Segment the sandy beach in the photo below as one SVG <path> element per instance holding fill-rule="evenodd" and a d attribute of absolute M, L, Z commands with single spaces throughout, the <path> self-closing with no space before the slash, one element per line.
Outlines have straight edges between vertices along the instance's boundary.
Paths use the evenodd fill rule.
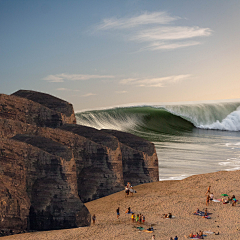
<path fill-rule="evenodd" d="M 183 180 L 175 181 L 166 181 L 143 184 L 133 188 L 138 192 L 131 196 L 125 197 L 124 191 L 119 192 L 103 198 L 90 202 L 86 203 L 86 205 L 92 215 L 96 214 L 96 223 L 88 227 L 40 232 L 35 232 L 3 237 L 1 239 L 33 240 L 42 239 L 54 240 L 79 239 L 110 239 L 152 239 L 152 235 L 155 235 L 156 240 L 163 239 L 167 240 L 171 237 L 178 236 L 178 239 L 186 239 L 191 232 L 195 233 L 201 230 L 207 232 L 215 232 L 220 234 L 207 233 L 205 239 L 231 239 L 233 240 L 240 239 L 240 220 L 239 218 L 240 204 L 234 206 L 220 202 L 212 202 L 207 206 L 211 219 L 205 219 L 192 213 L 198 208 L 203 211 L 206 207 L 206 193 L 208 186 L 210 186 L 216 200 L 222 198 L 221 194 L 235 195 L 239 200 L 240 186 L 240 171 L 232 171 L 230 172 L 219 172 L 192 176 Z M 124 213 L 129 206 L 136 215 L 142 213 L 146 218 L 146 222 L 142 224 L 131 222 L 131 215 Z M 153 233 L 140 231 L 136 228 L 140 226 L 146 229 L 151 225 L 155 228 Z M 170 219 L 162 218 L 162 214 L 168 213 L 171 212 L 174 218 Z M 120 216 L 117 220 L 116 209 L 120 206 Z"/>

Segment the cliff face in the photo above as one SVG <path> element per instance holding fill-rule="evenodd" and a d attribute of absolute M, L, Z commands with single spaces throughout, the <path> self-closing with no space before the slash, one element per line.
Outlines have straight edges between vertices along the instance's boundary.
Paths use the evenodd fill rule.
<path fill-rule="evenodd" d="M 0 94 L 0 176 L 1 218 L 0 229 L 13 229 L 20 230 L 29 229 L 44 230 L 85 226 L 90 224 L 90 215 L 83 203 L 95 199 L 123 190 L 125 185 L 129 181 L 134 185 L 146 182 L 158 181 L 158 162 L 156 152 L 153 144 L 133 135 L 116 131 L 106 130 L 100 130 L 74 124 L 75 118 L 72 105 L 62 100 L 46 94 L 21 90 L 11 96 Z"/>
<path fill-rule="evenodd" d="M 4 139 L 0 139 L 0 229 L 12 229 L 20 231 L 28 228 L 27 227 L 28 217 L 30 205 L 30 200 L 26 191 L 26 173 L 24 169 L 24 158 L 19 151 L 18 156 L 8 149 L 10 147 L 16 147 L 11 140 Z"/>
<path fill-rule="evenodd" d="M 3 224 L 7 221 L 9 226 L 15 228 L 15 223 L 12 219 L 16 221 L 17 217 L 19 222 L 17 226 L 20 229 L 27 229 L 27 218 L 29 222 L 28 228 L 36 230 L 44 230 L 66 228 L 81 226 L 85 226 L 90 224 L 90 214 L 79 198 L 77 190 L 76 167 L 73 161 L 67 161 L 62 158 L 46 152 L 36 147 L 16 140 L 20 139 L 26 142 L 30 141 L 36 145 L 41 144 L 44 139 L 40 137 L 17 136 L 13 139 L 1 139 L 0 143 L 2 151 L 1 162 L 1 175 L 3 184 L 11 196 L 8 208 L 1 209 L 3 214 L 1 223 Z M 48 140 L 48 145 L 57 146 Z M 79 213 L 84 212 L 86 213 L 83 215 Z"/>
<path fill-rule="evenodd" d="M 153 143 L 150 142 L 132 134 L 118 131 L 114 130 L 101 130 L 101 132 L 113 135 L 118 139 L 121 144 L 122 157 L 123 169 L 123 174 L 125 185 L 129 181 L 134 185 L 138 185 L 144 183 L 146 183 L 159 180 L 158 165 L 158 159 L 155 148 Z"/>
<path fill-rule="evenodd" d="M 13 139 L 20 141 L 23 141 L 38 147 L 52 154 L 58 155 L 65 159 L 69 159 L 71 158 L 75 161 L 78 187 L 79 198 L 84 202 L 99 198 L 121 190 L 124 188 L 123 180 L 122 161 L 122 155 L 119 142 L 115 139 L 117 144 L 117 148 L 111 149 L 105 146 L 92 141 L 82 136 L 73 133 L 69 131 L 65 131 L 60 129 L 56 129 L 35 127 L 31 125 L 6 119 L 0 119 L 0 137 L 5 137 L 9 138 L 14 137 Z M 42 136 L 44 139 L 39 138 L 33 141 L 33 136 Z M 47 141 L 51 139 L 53 141 L 51 144 Z M 21 134 L 28 134 L 28 136 L 20 135 Z"/>
<path fill-rule="evenodd" d="M 90 127 L 75 125 L 66 124 L 60 127 L 60 129 L 66 130 L 85 137 L 90 139 L 95 142 L 101 143 L 110 149 L 116 160 L 115 165 L 112 166 L 112 169 L 117 169 L 117 172 L 121 171 L 123 179 L 125 185 L 130 182 L 134 185 L 155 181 L 158 181 L 159 177 L 158 170 L 158 160 L 154 144 L 147 141 L 141 138 L 131 134 L 122 132 L 110 130 L 98 130 Z M 121 167 L 119 164 L 119 158 L 121 158 Z"/>

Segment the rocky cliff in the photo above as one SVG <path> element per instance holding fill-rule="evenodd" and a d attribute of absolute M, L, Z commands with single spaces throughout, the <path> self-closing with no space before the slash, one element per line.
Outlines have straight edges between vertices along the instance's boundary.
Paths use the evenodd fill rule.
<path fill-rule="evenodd" d="M 47 140 L 40 137 L 29 138 L 25 135 L 24 142 L 15 141 L 20 136 L 16 136 L 16 139 L 1 139 L 0 143 L 2 148 L 1 163 L 1 179 L 4 192 L 3 199 L 1 195 L 1 220 L 0 224 L 1 228 L 11 228 L 15 230 L 23 230 L 29 228 L 33 230 L 44 230 L 66 228 L 81 226 L 86 226 L 90 224 L 90 215 L 87 209 L 79 198 L 77 189 L 76 172 L 76 167 L 73 161 L 66 161 L 62 158 L 44 151 L 25 142 L 31 139 L 32 143 L 44 143 L 51 144 L 50 140 Z M 56 143 L 51 145 L 56 147 Z"/>
<path fill-rule="evenodd" d="M 135 185 L 146 182 L 158 181 L 158 161 L 155 149 L 153 144 L 131 134 L 109 130 L 98 130 L 83 126 L 77 125 L 72 105 L 62 100 L 47 94 L 31 91 L 21 90 L 11 95 L 0 94 L 0 201 L 1 216 L 0 229 L 20 231 L 28 229 L 41 230 L 86 226 L 90 224 L 90 215 L 83 203 L 95 199 L 123 190 L 125 184 L 129 181 Z"/>

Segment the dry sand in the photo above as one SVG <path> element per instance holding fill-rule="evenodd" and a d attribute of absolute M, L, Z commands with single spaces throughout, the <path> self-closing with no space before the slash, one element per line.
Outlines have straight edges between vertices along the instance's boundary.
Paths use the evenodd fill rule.
<path fill-rule="evenodd" d="M 99 239 L 106 240 L 119 239 L 124 240 L 126 239 L 151 240 L 154 233 L 156 237 L 156 240 L 173 238 L 177 235 L 179 240 L 184 239 L 192 232 L 195 233 L 200 230 L 204 231 L 219 232 L 219 235 L 209 234 L 203 239 L 225 239 L 236 240 L 240 239 L 240 203 L 234 207 L 230 204 L 215 203 L 211 202 L 207 208 L 211 214 L 211 219 L 205 219 L 192 213 L 198 208 L 203 211 L 206 207 L 206 198 L 205 194 L 209 185 L 210 185 L 215 198 L 221 198 L 221 194 L 225 193 L 231 196 L 234 194 L 240 202 L 240 171 L 232 172 L 219 172 L 192 176 L 183 180 L 177 181 L 165 181 L 145 184 L 134 187 L 137 193 L 132 196 L 126 197 L 124 191 L 119 192 L 103 198 L 87 203 L 85 203 L 91 214 L 96 214 L 96 224 L 89 227 L 41 232 L 28 233 L 4 237 L 0 240 L 10 239 L 25 240 L 32 240 L 45 239 L 52 240 Z M 136 214 L 141 213 L 145 215 L 146 219 L 145 224 L 132 223 L 129 215 L 124 212 L 129 206 Z M 147 229 L 151 223 L 155 229 L 153 234 L 151 233 L 139 231 L 136 227 L 141 226 Z M 162 214 L 171 212 L 175 218 L 171 219 L 166 219 L 162 218 Z M 116 208 L 120 206 L 120 218 L 116 219 Z"/>

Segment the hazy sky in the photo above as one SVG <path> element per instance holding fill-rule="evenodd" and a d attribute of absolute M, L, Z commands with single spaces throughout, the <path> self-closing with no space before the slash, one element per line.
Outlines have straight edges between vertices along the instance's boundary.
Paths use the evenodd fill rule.
<path fill-rule="evenodd" d="M 20 89 L 26 89 L 44 92 L 51 94 L 72 103 L 75 110 L 89 109 L 133 103 L 143 103 L 211 100 L 240 98 L 240 0 L 234 0 L 118 0 L 98 0 L 94 1 L 72 0 L 0 0 L 0 73 L 1 93 L 10 94 Z"/>

